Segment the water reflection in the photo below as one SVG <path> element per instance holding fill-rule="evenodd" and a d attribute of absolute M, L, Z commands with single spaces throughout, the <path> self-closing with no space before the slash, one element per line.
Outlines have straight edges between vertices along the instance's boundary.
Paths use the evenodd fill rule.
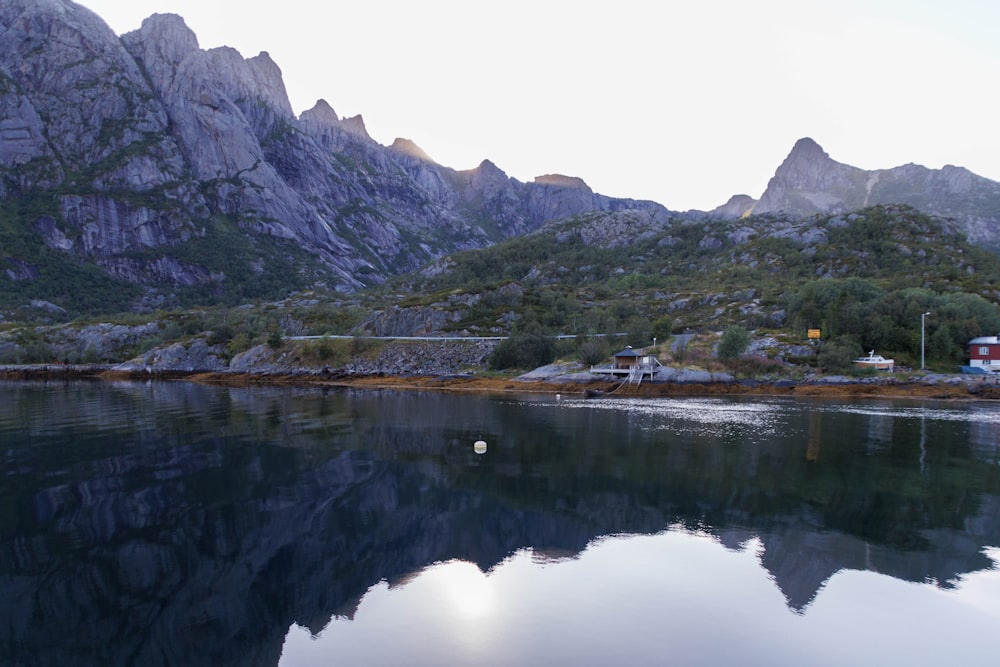
<path fill-rule="evenodd" d="M 688 622 L 714 623 L 749 585 L 759 605 L 776 599 L 783 618 L 810 618 L 835 579 L 848 571 L 881 573 L 899 580 L 961 591 L 963 576 L 995 566 L 985 549 L 1000 545 L 1000 465 L 980 429 L 1000 425 L 1000 411 L 993 405 L 696 400 L 633 401 L 521 400 L 427 394 L 215 389 L 178 383 L 124 384 L 0 385 L 0 513 L 0 662 L 18 664 L 277 664 L 290 626 L 325 638 L 346 620 L 359 629 L 363 613 L 387 620 L 396 612 L 380 604 L 445 569 L 452 588 L 439 581 L 440 597 L 420 597 L 426 613 L 462 613 L 465 619 L 488 618 L 527 593 L 494 585 L 515 571 L 553 599 L 518 608 L 519 641 L 529 641 L 532 629 L 559 634 L 550 616 L 586 611 L 578 601 L 588 595 L 599 605 L 636 598 L 645 586 L 628 578 L 643 538 L 606 539 L 614 535 L 654 535 L 661 574 L 645 574 L 646 587 L 689 557 L 704 567 L 668 584 L 689 606 Z M 754 573 L 695 593 L 683 584 L 719 577 L 727 554 L 740 554 Z M 705 543 L 718 557 L 679 546 L 677 535 Z M 490 444 L 483 456 L 469 445 L 480 438 Z M 558 594 L 553 591 L 563 573 L 574 573 Z M 601 555 L 597 571 L 584 567 L 593 554 Z"/>
<path fill-rule="evenodd" d="M 694 665 L 831 665 L 940 664 L 940 655 L 962 665 L 992 665 L 996 622 L 1000 621 L 1000 572 L 983 573 L 951 596 L 927 595 L 929 585 L 916 586 L 865 572 L 844 571 L 834 576 L 807 617 L 794 616 L 757 561 L 764 545 L 756 539 L 728 552 L 710 537 L 674 528 L 656 536 L 628 536 L 594 541 L 578 558 L 541 564 L 526 550 L 514 554 L 485 574 L 465 562 L 437 563 L 401 586 L 375 585 L 366 594 L 354 619 L 337 618 L 318 635 L 293 626 L 285 640 L 281 665 L 372 664 L 550 665 L 669 664 Z M 417 626 L 421 632 L 400 632 Z"/>

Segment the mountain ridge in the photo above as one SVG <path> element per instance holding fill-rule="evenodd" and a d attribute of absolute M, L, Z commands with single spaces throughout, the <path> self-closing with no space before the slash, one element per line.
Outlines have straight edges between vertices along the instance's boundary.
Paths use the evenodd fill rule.
<path fill-rule="evenodd" d="M 819 214 L 841 214 L 876 205 L 904 204 L 931 214 L 955 219 L 971 241 L 1000 249 L 1000 184 L 961 167 L 947 165 L 939 169 L 932 169 L 911 163 L 887 169 L 865 170 L 838 162 L 832 159 L 815 140 L 807 137 L 798 140 L 786 158 L 778 168 L 760 197 L 751 203 L 745 200 L 733 206 L 733 200 L 715 211 L 735 217 L 753 214 L 779 213 L 801 217 Z"/>
<path fill-rule="evenodd" d="M 42 298 L 65 308 L 83 302 L 130 310 L 277 297 L 291 290 L 320 286 L 349 293 L 421 267 L 452 252 L 483 247 L 537 230 L 545 224 L 589 212 L 639 211 L 658 218 L 674 216 L 706 222 L 777 213 L 796 217 L 847 212 L 878 204 L 904 204 L 956 221 L 973 243 L 1000 249 L 1000 185 L 957 166 L 932 171 L 914 164 L 872 172 L 837 163 L 813 139 L 800 139 L 759 198 L 739 194 L 712 211 L 672 212 L 660 203 L 595 194 L 582 178 L 548 173 L 522 184 L 487 158 L 473 169 L 457 170 L 438 164 L 411 139 L 397 139 L 388 148 L 370 138 L 361 115 L 342 119 L 325 99 L 295 117 L 285 90 L 281 69 L 266 51 L 247 59 L 230 46 L 204 50 L 180 15 L 153 14 L 136 30 L 117 36 L 95 13 L 68 0 L 0 0 L 0 308 Z"/>
<path fill-rule="evenodd" d="M 5 140 L 0 151 L 0 203 L 7 202 L 10 245 L 34 246 L 32 252 L 0 257 L 0 265 L 28 264 L 24 276 L 53 273 L 37 256 L 46 249 L 58 251 L 58 262 L 95 265 L 109 278 L 166 296 L 188 285 L 221 295 L 234 290 L 237 259 L 257 273 L 284 275 L 289 265 L 302 266 L 288 287 L 319 283 L 350 292 L 455 250 L 485 245 L 536 228 L 553 217 L 595 209 L 662 208 L 659 204 L 581 193 L 577 187 L 517 182 L 499 171 L 488 179 L 443 167 L 412 150 L 381 146 L 371 139 L 360 116 L 340 118 L 324 100 L 296 118 L 289 103 L 279 67 L 266 52 L 247 59 L 228 46 L 204 50 L 180 16 L 154 13 L 137 29 L 119 37 L 91 11 L 67 0 L 2 0 L 0 8 L 0 121 Z M 245 249 L 222 261 L 204 262 L 210 227 L 219 225 Z M 34 200 L 37 212 L 12 213 L 25 200 Z M 284 260 L 280 269 L 268 264 L 268 253 Z"/>

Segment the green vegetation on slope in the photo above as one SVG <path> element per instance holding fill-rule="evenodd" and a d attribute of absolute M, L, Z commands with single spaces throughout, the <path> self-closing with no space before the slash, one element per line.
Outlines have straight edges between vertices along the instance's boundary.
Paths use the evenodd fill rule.
<path fill-rule="evenodd" d="M 649 343 L 654 322 L 666 317 L 675 332 L 721 330 L 730 326 L 781 331 L 803 341 L 807 328 L 822 328 L 825 341 L 838 337 L 849 347 L 877 348 L 913 361 L 919 358 L 920 313 L 931 311 L 926 330 L 928 348 L 939 360 L 962 361 L 969 338 L 1000 331 L 1000 256 L 970 245 L 948 222 L 902 206 L 877 206 L 849 215 L 817 217 L 803 222 L 771 216 L 734 221 L 689 220 L 645 221 L 622 214 L 592 213 L 550 225 L 533 234 L 483 249 L 455 254 L 436 264 L 436 268 L 389 283 L 389 291 L 407 287 L 418 295 L 406 301 L 410 305 L 442 304 L 443 300 L 472 302 L 452 328 L 480 333 L 507 332 L 519 318 L 537 322 L 546 333 L 628 333 L 639 344 Z"/>

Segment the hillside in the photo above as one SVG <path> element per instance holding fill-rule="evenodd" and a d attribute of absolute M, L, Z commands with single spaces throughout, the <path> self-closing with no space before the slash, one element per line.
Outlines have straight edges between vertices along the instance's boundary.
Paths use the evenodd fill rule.
<path fill-rule="evenodd" d="M 821 328 L 826 339 L 847 335 L 866 349 L 875 347 L 917 356 L 920 312 L 934 311 L 927 328 L 939 356 L 961 360 L 968 339 L 1000 328 L 1000 256 L 969 243 L 957 223 L 901 206 L 878 206 L 845 215 L 823 215 L 801 220 L 780 215 L 752 216 L 738 220 L 708 222 L 679 216 L 636 213 L 586 214 L 544 226 L 540 231 L 481 250 L 450 255 L 416 274 L 389 283 L 397 291 L 384 293 L 383 300 L 401 303 L 372 321 L 371 332 L 412 335 L 407 325 L 421 326 L 433 316 L 443 330 L 486 335 L 537 326 L 546 332 L 584 334 L 628 331 L 637 344 L 648 344 L 657 320 L 668 319 L 673 333 L 719 330 L 734 324 L 753 330 L 783 331 L 804 342 L 806 328 Z M 430 295 L 404 297 L 407 292 Z"/>
<path fill-rule="evenodd" d="M 708 222 L 687 217 L 630 212 L 580 215 L 486 248 L 452 254 L 419 271 L 349 296 L 311 290 L 283 300 L 236 307 L 158 312 L 104 320 L 59 323 L 62 318 L 52 312 L 32 323 L 0 325 L 0 363 L 130 363 L 129 369 L 289 373 L 299 369 L 350 374 L 439 373 L 435 368 L 469 369 L 490 366 L 532 368 L 562 355 L 588 363 L 604 362 L 614 345 L 648 346 L 656 338 L 672 363 L 715 368 L 720 331 L 748 330 L 751 355 L 768 358 L 763 365 L 749 357 L 742 373 L 793 372 L 786 364 L 844 370 L 853 358 L 872 348 L 895 358 L 900 367 L 920 364 L 922 314 L 927 312 L 925 350 L 933 368 L 949 371 L 966 361 L 969 339 L 1000 330 L 1000 256 L 969 244 L 955 223 L 899 206 L 878 206 L 841 216 L 797 220 L 776 216 L 752 216 L 741 220 Z M 453 355 L 417 347 L 387 347 L 366 337 L 431 337 L 511 336 L 492 352 L 470 340 L 461 347 L 479 356 L 441 364 Z M 821 329 L 823 341 L 818 346 L 807 341 L 806 329 Z M 500 347 L 518 352 L 501 364 Z M 321 337 L 287 346 L 292 336 Z"/>

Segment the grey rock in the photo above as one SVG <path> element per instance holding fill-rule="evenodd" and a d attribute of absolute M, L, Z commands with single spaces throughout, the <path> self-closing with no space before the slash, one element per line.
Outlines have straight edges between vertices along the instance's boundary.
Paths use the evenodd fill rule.
<path fill-rule="evenodd" d="M 524 381 L 559 382 L 574 382 L 579 381 L 588 382 L 595 378 L 588 372 L 583 372 L 584 365 L 577 362 L 571 363 L 560 363 L 543 366 L 521 375 L 516 379 Z"/>
<path fill-rule="evenodd" d="M 378 314 L 372 319 L 363 324 L 361 328 L 370 331 L 373 336 L 423 336 L 441 333 L 446 324 L 461 320 L 464 310 L 448 311 L 437 308 L 427 307 L 400 308 L 395 307 Z"/>
<path fill-rule="evenodd" d="M 65 314 L 66 310 L 56 305 L 44 300 L 32 300 L 30 304 L 31 308 L 44 311 L 55 314 Z"/>
<path fill-rule="evenodd" d="M 437 164 L 411 141 L 399 140 L 387 148 L 370 139 L 361 116 L 341 119 L 324 100 L 296 119 L 288 101 L 280 69 L 266 52 L 247 59 L 230 47 L 201 50 L 196 37 L 179 16 L 158 13 L 145 20 L 140 28 L 119 38 L 92 12 L 67 0 L 5 0 L 0 11 L 0 198 L 59 188 L 59 216 L 19 221 L 40 231 L 49 248 L 91 261 L 118 279 L 149 285 L 187 286 L 215 282 L 223 291 L 231 278 L 177 259 L 171 248 L 205 236 L 208 225 L 221 218 L 237 221 L 240 233 L 284 240 L 313 255 L 327 274 L 318 278 L 328 286 L 348 291 L 414 269 L 449 252 L 486 246 L 500 239 L 532 231 L 548 221 L 591 211 L 639 210 L 659 215 L 667 211 L 657 203 L 607 197 L 593 192 L 580 178 L 544 175 L 532 183 L 520 183 L 487 160 L 473 170 L 457 171 Z M 18 279 L 33 280 L 29 267 L 13 271 Z M 260 257 L 249 256 L 245 261 L 260 265 Z"/>
<path fill-rule="evenodd" d="M 205 372 L 222 371 L 228 368 L 228 363 L 224 360 L 223 349 L 221 345 L 210 346 L 202 337 L 190 341 L 173 344 L 153 350 L 137 358 L 115 366 L 113 370 L 125 372 L 146 371 Z"/>
<path fill-rule="evenodd" d="M 811 138 L 799 139 L 783 163 L 779 166 L 764 192 L 753 208 L 754 214 L 783 213 L 803 217 L 819 214 L 844 213 L 875 205 L 905 204 L 929 214 L 954 218 L 972 242 L 1000 247 L 1000 214 L 991 203 L 1000 198 L 1000 183 L 976 175 L 963 168 L 948 165 L 940 169 L 931 169 L 913 164 L 886 169 L 869 171 L 836 162 Z"/>
<path fill-rule="evenodd" d="M 720 372 L 715 373 L 698 369 L 663 367 L 657 372 L 653 378 L 655 382 L 667 382 L 696 384 L 719 383 L 730 383 L 734 382 L 734 378 L 730 373 Z"/>

